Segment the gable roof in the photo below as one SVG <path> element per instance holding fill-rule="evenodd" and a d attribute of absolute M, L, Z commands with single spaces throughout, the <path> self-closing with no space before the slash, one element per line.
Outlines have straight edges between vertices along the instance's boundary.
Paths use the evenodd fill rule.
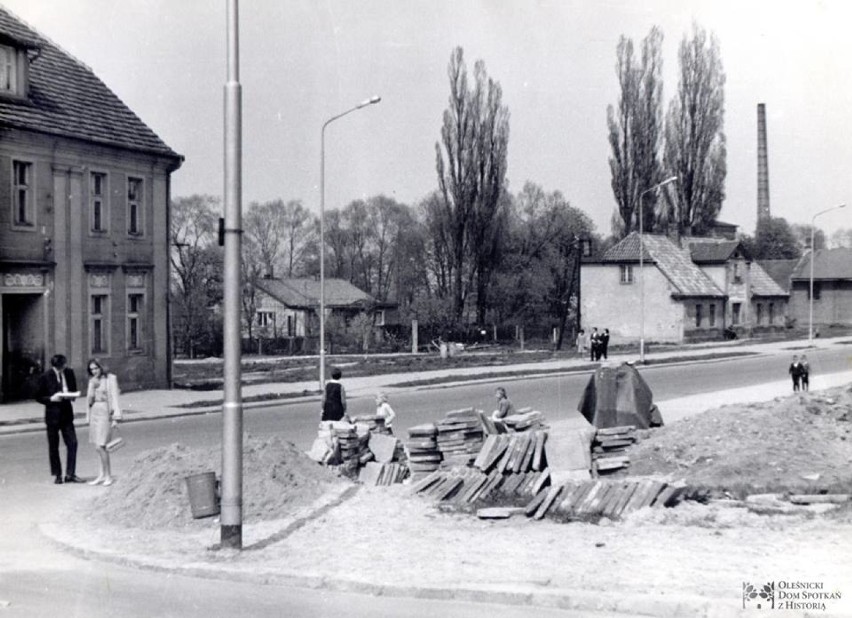
<path fill-rule="evenodd" d="M 140 151 L 172 158 L 179 163 L 183 158 L 170 148 L 86 66 L 4 8 L 0 5 L 0 37 L 20 47 L 36 51 L 29 53 L 29 96 L 25 99 L 8 96 L 0 97 L 0 126 L 22 129 Z"/>
<path fill-rule="evenodd" d="M 697 264 L 719 264 L 724 263 L 736 256 L 738 250 L 744 257 L 748 258 L 743 250 L 740 241 L 716 238 L 707 238 L 689 237 L 684 239 L 684 243 L 688 246 L 692 260 Z"/>
<path fill-rule="evenodd" d="M 753 262 L 750 269 L 750 288 L 752 296 L 789 296 L 786 286 L 781 286 L 763 269 L 759 263 Z"/>
<path fill-rule="evenodd" d="M 263 279 L 257 282 L 258 288 L 288 307 L 302 309 L 316 309 L 320 303 L 320 281 L 309 278 L 291 278 L 289 279 Z M 325 304 L 327 308 L 363 307 L 374 302 L 373 298 L 349 282 L 343 279 L 325 278 Z"/>
<path fill-rule="evenodd" d="M 771 260 L 761 260 L 758 262 L 761 267 L 780 287 L 789 292 L 790 286 L 790 277 L 801 259 L 773 259 Z"/>
<path fill-rule="evenodd" d="M 837 248 L 835 249 L 825 249 L 817 251 L 814 260 L 814 279 L 825 280 L 852 280 L 852 249 L 846 248 Z M 793 280 L 810 279 L 810 270 L 811 254 L 809 253 L 802 258 L 792 274 Z"/>
<path fill-rule="evenodd" d="M 679 247 L 666 236 L 659 235 L 643 234 L 642 241 L 644 248 L 643 259 L 655 264 L 676 290 L 671 296 L 694 297 L 713 297 L 724 298 L 725 294 L 692 260 L 688 251 Z M 639 258 L 639 234 L 633 231 L 604 254 L 601 261 L 605 263 L 636 262 Z"/>

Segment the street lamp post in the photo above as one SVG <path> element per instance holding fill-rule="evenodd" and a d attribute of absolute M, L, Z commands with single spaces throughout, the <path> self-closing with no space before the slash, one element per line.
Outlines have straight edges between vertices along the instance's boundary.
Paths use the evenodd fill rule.
<path fill-rule="evenodd" d="M 640 356 L 639 360 L 642 365 L 645 361 L 645 343 L 644 328 L 645 324 L 644 297 L 644 251 L 643 228 L 643 207 L 644 195 L 648 193 L 659 189 L 677 180 L 678 176 L 671 176 L 640 193 L 639 200 L 639 249 L 640 271 Z"/>
<path fill-rule="evenodd" d="M 813 346 L 813 310 L 814 284 L 815 238 L 815 219 L 821 215 L 839 208 L 843 208 L 847 205 L 843 203 L 816 213 L 812 218 L 810 241 L 810 247 L 811 251 L 810 260 L 809 295 L 809 346 Z"/>
<path fill-rule="evenodd" d="M 325 376 L 325 277 L 324 256 L 325 252 L 324 237 L 325 219 L 324 215 L 325 205 L 325 128 L 334 121 L 353 112 L 370 105 L 376 104 L 381 101 L 381 97 L 376 95 L 341 113 L 330 118 L 322 125 L 321 134 L 321 171 L 320 194 L 320 312 L 319 319 L 320 325 L 319 382 L 320 390 L 324 390 Z"/>

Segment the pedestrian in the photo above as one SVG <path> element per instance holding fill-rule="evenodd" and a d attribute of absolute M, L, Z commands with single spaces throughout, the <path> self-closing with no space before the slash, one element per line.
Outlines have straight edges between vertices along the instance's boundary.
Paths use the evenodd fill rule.
<path fill-rule="evenodd" d="M 392 423 L 396 415 L 393 409 L 389 404 L 387 396 L 385 392 L 379 392 L 376 397 L 376 404 L 377 408 L 376 412 L 376 416 L 381 417 L 384 421 L 384 425 L 390 432 L 392 435 Z"/>
<path fill-rule="evenodd" d="M 88 482 L 91 486 L 101 484 L 105 486 L 113 485 L 114 480 L 111 474 L 110 454 L 106 447 L 110 439 L 112 431 L 117 425 L 122 416 L 119 400 L 119 388 L 116 376 L 105 369 L 99 360 L 94 358 L 89 360 L 87 367 L 87 372 L 90 377 L 88 383 L 86 403 L 86 419 L 89 426 L 89 442 L 94 445 L 99 457 L 99 475 L 93 480 Z"/>
<path fill-rule="evenodd" d="M 585 353 L 586 343 L 586 337 L 584 329 L 580 329 L 577 335 L 576 340 L 576 347 L 578 355 L 582 357 Z"/>
<path fill-rule="evenodd" d="M 600 336 L 596 327 L 593 327 L 591 334 L 590 343 L 590 360 L 595 361 L 599 360 L 599 356 Z"/>
<path fill-rule="evenodd" d="M 803 391 L 809 391 L 809 364 L 806 355 L 802 355 L 800 362 L 801 369 L 800 373 L 801 377 L 801 387 Z"/>
<path fill-rule="evenodd" d="M 78 396 L 76 378 L 73 370 L 67 367 L 67 358 L 61 354 L 56 354 L 51 359 L 51 368 L 40 377 L 36 393 L 36 400 L 45 406 L 45 421 L 47 433 L 51 475 L 55 477 L 55 484 L 63 484 L 62 466 L 59 451 L 59 437 L 61 433 L 66 448 L 66 472 L 64 478 L 64 483 L 79 483 L 83 482 L 76 474 L 76 457 L 78 444 L 74 424 L 73 400 Z"/>
<path fill-rule="evenodd" d="M 501 387 L 497 387 L 495 391 L 495 396 L 498 402 L 496 410 L 492 414 L 492 420 L 502 420 L 516 412 L 513 403 L 508 398 L 505 388 Z"/>
<path fill-rule="evenodd" d="M 788 372 L 792 379 L 793 385 L 793 391 L 797 393 L 800 389 L 800 384 L 802 372 L 802 368 L 797 355 L 794 355 L 792 361 L 788 370 Z"/>
<path fill-rule="evenodd" d="M 346 395 L 344 386 L 340 381 L 343 372 L 338 368 L 333 368 L 331 374 L 332 378 L 326 382 L 322 399 L 322 421 L 338 421 L 344 418 L 346 414 Z"/>
<path fill-rule="evenodd" d="M 601 336 L 600 342 L 601 346 L 601 353 L 604 359 L 608 359 L 608 345 L 610 338 L 609 328 L 605 328 Z"/>

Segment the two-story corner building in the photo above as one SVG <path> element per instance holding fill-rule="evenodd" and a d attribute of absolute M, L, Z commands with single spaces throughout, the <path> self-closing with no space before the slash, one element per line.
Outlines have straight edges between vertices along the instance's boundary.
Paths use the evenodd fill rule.
<path fill-rule="evenodd" d="M 668 237 L 660 235 L 642 234 L 644 269 L 640 272 L 640 237 L 634 231 L 610 249 L 596 262 L 584 262 L 581 267 L 581 312 L 584 330 L 609 328 L 612 344 L 638 341 L 642 332 L 647 341 L 668 342 L 708 339 L 720 336 L 724 326 L 724 312 L 727 296 L 715 282 L 693 262 L 687 249 L 682 248 Z M 639 278 L 644 275 L 644 291 Z"/>
<path fill-rule="evenodd" d="M 65 354 L 78 375 L 84 375 L 87 358 L 99 357 L 118 375 L 123 388 L 166 387 L 171 379 L 168 322 L 168 245 L 170 174 L 181 166 L 182 159 L 151 130 L 87 67 L 4 9 L 0 7 L 0 318 L 1 394 L 4 401 L 27 396 L 33 377 L 56 352 Z"/>

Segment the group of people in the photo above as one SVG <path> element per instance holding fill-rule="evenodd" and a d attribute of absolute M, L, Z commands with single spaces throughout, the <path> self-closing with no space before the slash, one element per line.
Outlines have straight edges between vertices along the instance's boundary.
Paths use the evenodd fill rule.
<path fill-rule="evenodd" d="M 73 401 L 80 396 L 74 371 L 67 366 L 67 358 L 60 353 L 51 357 L 51 368 L 40 377 L 36 393 L 36 400 L 45 406 L 45 421 L 47 433 L 50 470 L 56 484 L 87 482 L 76 475 L 76 460 L 78 444 L 74 422 Z M 119 389 L 116 376 L 108 372 L 98 359 L 91 359 L 87 364 L 88 381 L 86 397 L 86 421 L 89 426 L 89 441 L 95 448 L 99 456 L 99 475 L 88 483 L 91 485 L 112 485 L 114 481 L 111 471 L 110 456 L 107 446 L 122 415 L 119 399 Z M 66 468 L 63 476 L 59 449 L 60 435 L 66 447 Z"/>
<path fill-rule="evenodd" d="M 577 351 L 578 355 L 583 356 L 588 349 L 591 361 L 599 361 L 603 358 L 605 361 L 608 357 L 608 346 L 610 338 L 609 328 L 605 328 L 603 332 L 599 332 L 597 328 L 593 327 L 591 332 L 587 335 L 584 329 L 579 330 L 576 340 Z"/>
<path fill-rule="evenodd" d="M 802 355 L 801 359 L 795 354 L 789 367 L 788 372 L 792 379 L 794 392 L 809 390 L 809 364 L 806 355 Z"/>
<path fill-rule="evenodd" d="M 331 379 L 327 380 L 324 386 L 321 402 L 322 413 L 321 422 L 330 422 L 344 420 L 348 420 L 346 393 L 344 386 L 341 382 L 342 372 L 339 368 L 333 368 L 331 372 Z M 383 419 L 385 427 L 392 431 L 392 424 L 396 414 L 390 405 L 386 393 L 380 391 L 375 398 L 377 416 Z"/>

